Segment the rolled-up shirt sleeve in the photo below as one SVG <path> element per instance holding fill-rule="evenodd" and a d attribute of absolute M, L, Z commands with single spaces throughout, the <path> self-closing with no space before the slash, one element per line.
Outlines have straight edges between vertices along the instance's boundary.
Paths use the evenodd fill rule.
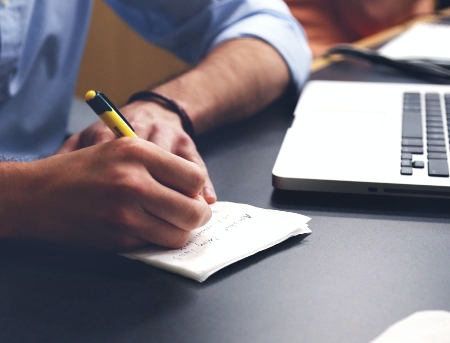
<path fill-rule="evenodd" d="M 191 64 L 195 65 L 210 51 L 216 46 L 228 40 L 245 37 L 251 37 L 261 39 L 274 47 L 284 59 L 290 71 L 293 84 L 299 93 L 308 76 L 311 59 L 311 54 L 305 34 L 299 23 L 292 16 L 283 0 L 178 0 L 106 0 L 117 13 L 125 21 L 138 33 L 150 42 L 168 50 L 181 59 Z"/>

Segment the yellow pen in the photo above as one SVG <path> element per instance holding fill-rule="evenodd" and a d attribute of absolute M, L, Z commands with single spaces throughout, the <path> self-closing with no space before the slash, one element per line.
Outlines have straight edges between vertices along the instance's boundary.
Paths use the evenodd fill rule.
<path fill-rule="evenodd" d="M 127 137 L 137 137 L 132 127 L 126 119 L 113 103 L 101 92 L 91 90 L 86 93 L 85 98 L 87 103 L 100 118 L 111 130 L 118 138 L 126 136 Z"/>

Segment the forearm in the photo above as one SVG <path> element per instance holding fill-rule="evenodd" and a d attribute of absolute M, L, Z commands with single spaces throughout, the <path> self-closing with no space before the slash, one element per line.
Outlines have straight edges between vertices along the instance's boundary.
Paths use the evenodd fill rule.
<path fill-rule="evenodd" d="M 175 248 L 183 246 L 189 237 L 189 232 L 207 222 L 211 214 L 210 208 L 199 194 L 205 181 L 203 173 L 195 164 L 166 152 L 153 144 L 141 139 L 121 138 L 110 142 L 28 163 L 0 163 L 0 221 L 0 239 L 7 238 L 32 240 L 73 246 L 97 248 L 119 251 L 134 249 L 152 243 Z"/>
<path fill-rule="evenodd" d="M 24 209 L 23 205 L 27 202 L 27 198 L 31 196 L 32 198 L 35 189 L 30 189 L 28 185 L 30 178 L 29 168 L 30 164 L 25 162 L 8 162 L 4 161 L 0 163 L 0 186 L 2 190 L 0 193 L 0 218 L 1 222 L 0 229 L 0 238 L 19 238 L 22 234 L 21 228 L 23 227 L 22 221 L 25 219 L 23 215 Z"/>
<path fill-rule="evenodd" d="M 228 41 L 216 47 L 199 65 L 188 72 L 156 88 L 154 90 L 174 99 L 185 109 L 193 123 L 196 133 L 202 133 L 220 125 L 244 118 L 263 108 L 280 96 L 288 87 L 290 80 L 289 70 L 283 58 L 272 46 L 258 39 L 250 38 L 242 38 Z"/>
<path fill-rule="evenodd" d="M 217 45 L 215 49 L 205 57 L 199 65 L 182 75 L 155 88 L 154 91 L 173 99 L 184 108 L 192 123 L 196 134 L 201 134 L 218 126 L 247 117 L 268 105 L 283 93 L 292 81 L 288 66 L 284 59 L 275 48 L 261 40 L 253 38 L 238 38 Z M 163 149 L 198 165 L 204 173 L 206 180 L 201 194 L 208 203 L 213 203 L 217 199 L 205 165 L 192 140 L 184 130 L 179 115 L 155 101 L 137 100 L 121 108 L 122 112 L 134 128 L 139 137 L 154 143 Z M 73 151 L 94 144 L 98 144 L 113 139 L 114 135 L 101 123 L 97 123 L 66 141 L 60 152 Z M 300 82 L 306 78 L 306 71 L 302 75 L 298 76 L 292 86 L 297 90 L 300 86 Z M 298 56 L 306 66 L 310 57 L 309 52 L 301 49 L 306 54 Z M 302 63 L 293 68 L 299 75 L 304 69 Z M 294 54 L 290 54 L 289 58 L 293 58 Z"/>

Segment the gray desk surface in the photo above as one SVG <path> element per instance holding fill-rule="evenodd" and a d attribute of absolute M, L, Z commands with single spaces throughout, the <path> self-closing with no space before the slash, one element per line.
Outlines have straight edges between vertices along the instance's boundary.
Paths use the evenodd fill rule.
<path fill-rule="evenodd" d="M 214 275 L 203 284 L 133 261 L 111 254 L 64 251 L 18 242 L 0 242 L 0 341 L 5 342 L 322 342 L 368 342 L 390 325 L 416 311 L 435 309 L 450 310 L 450 217 L 448 201 L 286 192 L 274 191 L 271 185 L 271 170 L 286 130 L 292 119 L 292 104 L 284 101 L 271 107 L 256 117 L 241 124 L 229 126 L 199 139 L 199 146 L 221 200 L 248 203 L 256 206 L 298 212 L 312 217 L 310 224 L 313 234 L 303 239 L 297 237 L 232 265 Z M 346 75 L 360 75 L 365 66 L 349 66 L 345 63 L 314 75 L 318 79 L 338 75 L 344 70 Z"/>

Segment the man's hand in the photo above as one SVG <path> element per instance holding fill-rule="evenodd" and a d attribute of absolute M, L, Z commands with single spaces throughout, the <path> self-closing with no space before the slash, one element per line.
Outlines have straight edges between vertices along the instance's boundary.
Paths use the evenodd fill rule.
<path fill-rule="evenodd" d="M 8 186 L 0 194 L 0 214 L 3 221 L 0 236 L 6 238 L 22 238 L 65 244 L 100 248 L 117 251 L 125 251 L 144 246 L 150 242 L 167 247 L 178 248 L 186 243 L 190 231 L 206 223 L 212 215 L 209 206 L 199 194 L 205 183 L 204 172 L 195 164 L 165 151 L 154 144 L 141 139 L 131 138 L 120 138 L 107 143 L 29 163 L 0 163 L 1 176 L 7 178 L 0 183 Z"/>
<path fill-rule="evenodd" d="M 216 47 L 204 58 L 200 64 L 181 75 L 157 87 L 155 91 L 177 101 L 188 113 L 196 132 L 201 134 L 217 127 L 249 117 L 269 104 L 286 91 L 290 81 L 289 69 L 282 56 L 268 43 L 256 38 L 240 38 L 224 42 Z M 136 101 L 120 109 L 134 129 L 139 137 L 153 142 L 165 150 L 197 164 L 205 174 L 205 183 L 201 194 L 209 204 L 216 201 L 216 196 L 204 163 L 198 152 L 194 143 L 183 129 L 181 121 L 178 115 L 153 102 Z M 63 153 L 112 140 L 114 136 L 103 123 L 97 123 L 67 140 L 59 152 Z"/>
<path fill-rule="evenodd" d="M 212 183 L 208 175 L 207 169 L 193 141 L 182 128 L 181 121 L 178 115 L 166 109 L 155 103 L 143 101 L 136 101 L 121 108 L 121 111 L 130 123 L 139 137 L 154 143 L 163 149 L 187 160 L 196 163 L 201 169 L 205 176 L 205 185 L 200 193 L 208 203 L 212 203 L 216 201 L 216 197 Z M 80 133 L 75 135 L 68 139 L 59 151 L 59 153 L 63 153 L 73 151 L 93 145 L 99 144 L 113 140 L 116 137 L 104 123 L 99 122 L 90 126 Z"/>

